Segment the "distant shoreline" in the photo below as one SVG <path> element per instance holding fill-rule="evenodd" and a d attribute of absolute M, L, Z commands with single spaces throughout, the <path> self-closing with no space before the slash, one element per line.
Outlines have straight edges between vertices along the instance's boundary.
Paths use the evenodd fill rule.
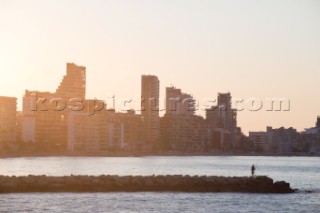
<path fill-rule="evenodd" d="M 179 157 L 206 156 L 227 156 L 225 157 L 232 156 L 255 156 L 260 157 L 258 156 L 289 157 L 320 157 L 320 154 L 316 154 L 294 153 L 281 154 L 267 153 L 243 153 L 221 152 L 206 152 L 192 153 L 170 152 L 161 152 L 156 153 L 146 152 L 137 152 L 133 153 L 125 152 L 118 152 L 114 153 L 110 152 L 100 153 L 68 153 L 62 152 L 64 153 L 0 153 L 0 158 L 17 158 L 22 157 L 20 158 L 27 157 L 150 157 L 154 156 L 159 157 L 163 156 L 165 157 L 174 156 Z"/>

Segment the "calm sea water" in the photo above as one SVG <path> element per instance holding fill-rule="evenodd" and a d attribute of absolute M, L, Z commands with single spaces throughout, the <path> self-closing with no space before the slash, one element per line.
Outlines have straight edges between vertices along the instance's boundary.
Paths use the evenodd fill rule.
<path fill-rule="evenodd" d="M 275 180 L 284 180 L 291 183 L 292 187 L 299 189 L 299 193 L 289 194 L 260 194 L 238 193 L 37 193 L 15 194 L 0 194 L 0 212 L 104 212 L 320 212 L 320 157 L 315 157 L 196 157 L 76 157 L 12 158 L 0 159 L 0 175 L 51 175 L 57 176 L 70 175 L 98 175 L 105 174 L 128 175 L 177 174 L 200 175 L 245 176 L 250 175 L 250 166 L 255 163 L 257 175 L 267 175 Z M 305 193 L 304 190 L 312 190 L 312 193 Z"/>

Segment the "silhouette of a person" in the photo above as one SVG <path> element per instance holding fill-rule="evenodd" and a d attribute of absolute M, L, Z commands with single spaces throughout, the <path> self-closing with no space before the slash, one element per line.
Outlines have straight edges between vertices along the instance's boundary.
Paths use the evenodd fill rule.
<path fill-rule="evenodd" d="M 253 176 L 254 176 L 256 168 L 255 170 L 255 168 L 254 163 L 251 168 L 252 177 Z"/>

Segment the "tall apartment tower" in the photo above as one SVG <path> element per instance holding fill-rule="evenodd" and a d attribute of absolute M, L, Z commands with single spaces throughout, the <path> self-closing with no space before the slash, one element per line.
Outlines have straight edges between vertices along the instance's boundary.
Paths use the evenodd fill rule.
<path fill-rule="evenodd" d="M 63 78 L 55 93 L 35 91 L 26 91 L 23 100 L 23 113 L 24 117 L 23 122 L 23 128 L 22 137 L 24 141 L 35 143 L 40 149 L 47 150 L 66 150 L 68 137 L 68 118 L 69 114 L 68 107 L 61 110 L 57 110 L 51 109 L 50 101 L 60 97 L 66 103 L 73 98 L 78 98 L 85 99 L 86 89 L 86 68 L 83 66 L 79 66 L 73 63 L 67 63 L 66 70 L 66 74 Z M 39 103 L 37 99 L 41 99 L 45 100 L 44 102 L 40 101 Z"/>
<path fill-rule="evenodd" d="M 0 96 L 0 143 L 5 142 L 11 142 L 15 141 L 16 137 L 16 126 L 17 106 L 17 98 L 13 97 L 4 97 Z"/>
<path fill-rule="evenodd" d="M 82 66 L 79 66 L 73 63 L 67 63 L 66 68 L 67 72 L 65 76 L 63 78 L 59 86 L 56 91 L 56 95 L 61 98 L 68 99 L 66 100 L 73 98 L 80 98 L 84 99 L 86 94 L 86 67 Z"/>
<path fill-rule="evenodd" d="M 143 121 L 143 149 L 148 150 L 157 149 L 160 133 L 160 128 L 159 105 L 159 81 L 157 76 L 149 75 L 142 75 L 141 80 L 141 113 Z"/>
<path fill-rule="evenodd" d="M 218 96 L 218 101 L 219 117 L 223 124 L 224 129 L 229 131 L 231 134 L 231 138 L 233 147 L 236 142 L 236 139 L 235 134 L 236 136 L 237 122 L 237 113 L 236 109 L 232 109 L 231 98 L 232 100 L 231 94 L 229 93 L 219 93 Z"/>
<path fill-rule="evenodd" d="M 55 94 L 50 92 L 30 91 L 26 90 L 23 99 L 23 114 L 22 137 L 23 141 L 30 143 L 36 143 L 38 148 L 46 150 L 64 149 L 66 145 L 66 123 L 64 118 L 66 113 L 63 111 L 56 111 L 50 108 L 49 104 L 50 100 L 55 99 Z M 43 104 L 37 101 L 37 99 L 39 100 L 43 99 L 44 100 Z"/>
<path fill-rule="evenodd" d="M 190 94 L 182 93 L 181 89 L 178 89 L 174 87 L 167 87 L 166 90 L 166 114 L 184 114 L 193 115 L 195 111 L 195 101 L 191 95 Z"/>
<path fill-rule="evenodd" d="M 317 119 L 316 127 L 319 128 L 320 128 L 320 116 L 318 116 Z"/>
<path fill-rule="evenodd" d="M 218 96 L 218 103 L 219 115 L 222 120 L 224 124 L 224 128 L 230 131 L 234 128 L 234 113 L 231 104 L 231 98 L 232 98 L 230 93 L 219 93 Z"/>

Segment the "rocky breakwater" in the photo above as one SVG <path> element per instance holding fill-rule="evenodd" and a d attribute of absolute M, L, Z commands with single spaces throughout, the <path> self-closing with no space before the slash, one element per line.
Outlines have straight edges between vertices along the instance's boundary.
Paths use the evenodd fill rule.
<path fill-rule="evenodd" d="M 166 191 L 177 192 L 238 192 L 261 193 L 290 193 L 295 191 L 290 188 L 290 184 L 283 181 L 275 182 L 270 178 L 265 176 L 247 177 L 229 177 L 207 176 L 184 176 L 180 175 L 150 176 L 114 176 L 110 175 L 92 176 L 66 176 L 62 177 L 42 176 L 36 176 L 30 175 L 28 176 L 0 176 L 0 193 L 40 192 L 149 192 L 162 192 Z"/>

